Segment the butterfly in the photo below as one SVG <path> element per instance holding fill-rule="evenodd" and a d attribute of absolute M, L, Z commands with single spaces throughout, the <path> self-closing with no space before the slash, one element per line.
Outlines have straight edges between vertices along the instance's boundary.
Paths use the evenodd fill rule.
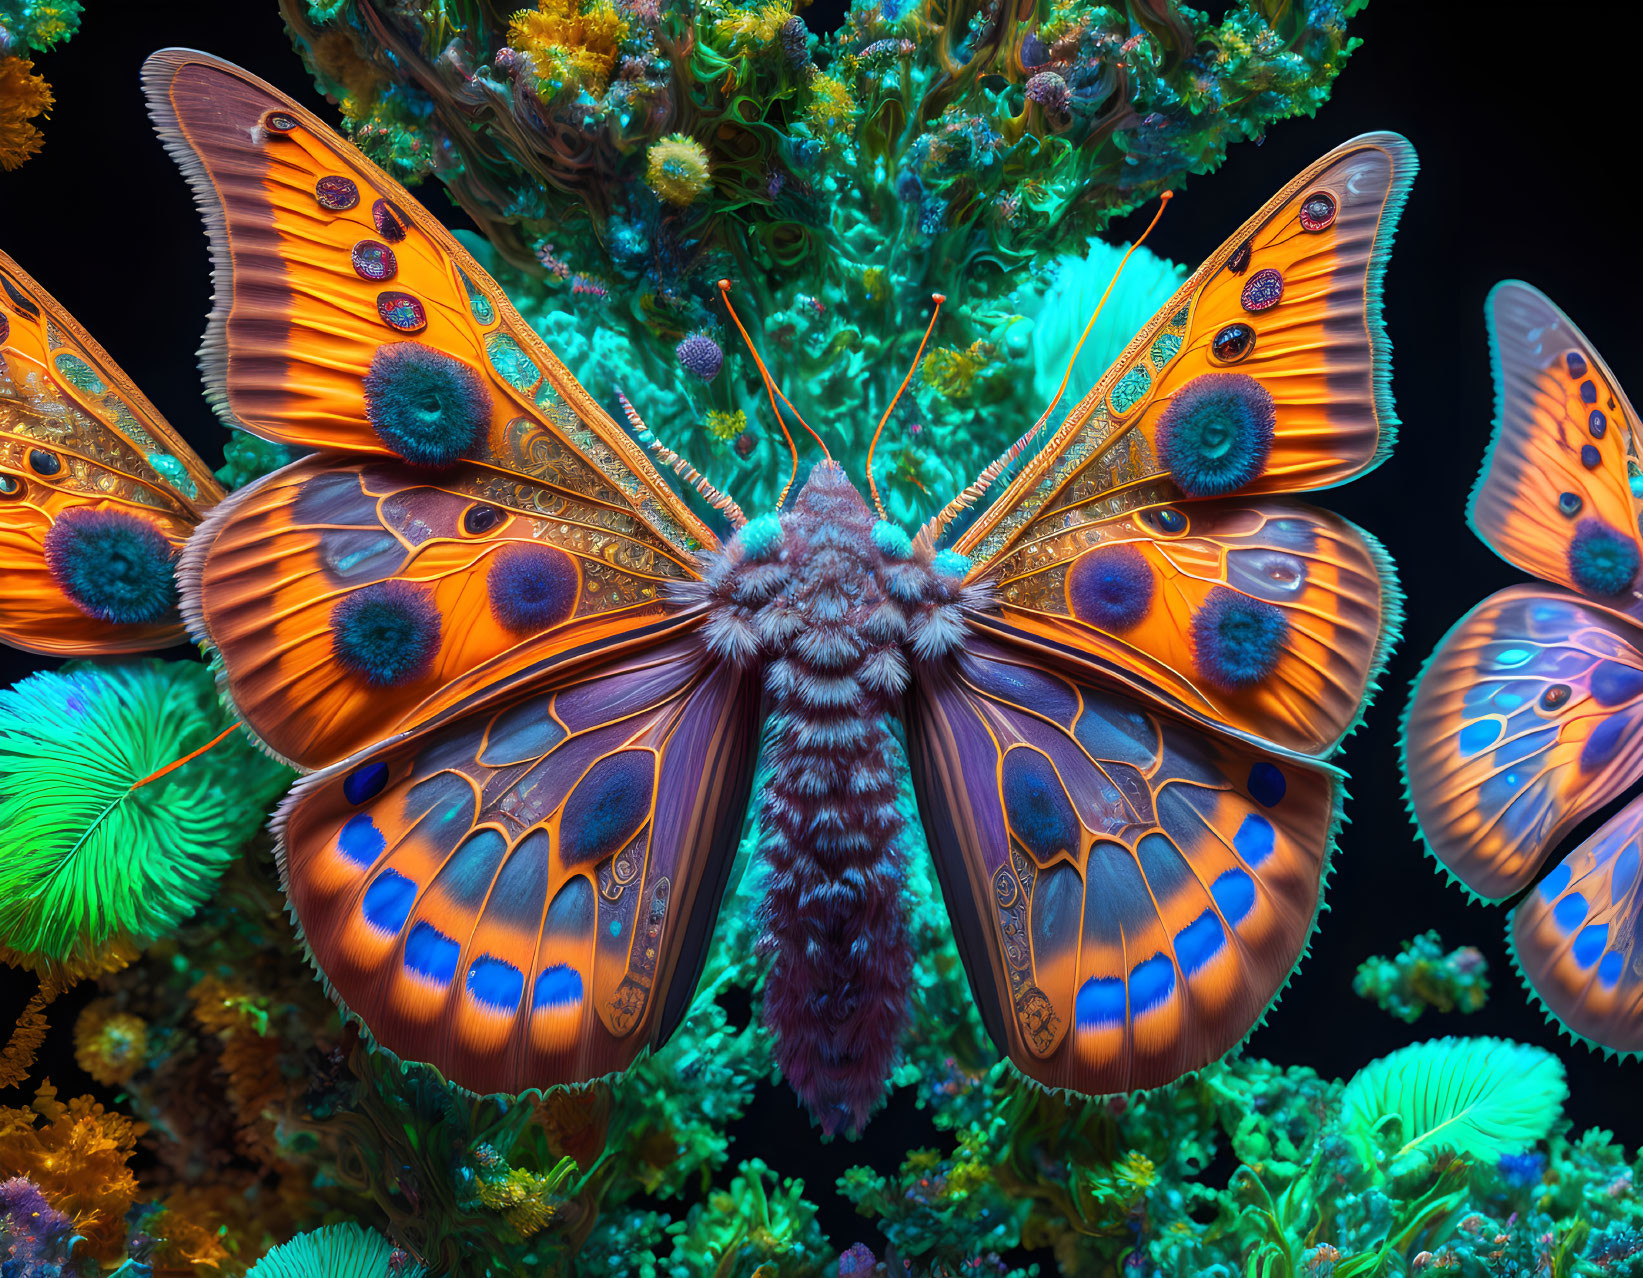
<path fill-rule="evenodd" d="M 1636 416 L 1614 375 L 1579 329 L 1543 293 L 1520 281 L 1504 281 L 1491 290 L 1486 306 L 1496 391 L 1495 434 L 1468 512 L 1474 530 L 1499 556 L 1547 584 L 1509 586 L 1476 606 L 1440 642 L 1414 687 L 1404 725 L 1403 762 L 1409 805 L 1430 853 L 1472 896 L 1500 902 L 1531 886 L 1551 850 L 1584 819 L 1619 797 L 1643 775 L 1643 588 L 1639 579 L 1643 475 Z M 1575 1036 L 1622 1054 L 1643 1051 L 1643 953 L 1638 944 L 1643 800 L 1634 799 L 1564 857 L 1514 908 L 1508 933 L 1514 961 L 1547 1011 Z"/>
<path fill-rule="evenodd" d="M 1342 774 L 1324 761 L 1358 719 L 1397 622 L 1389 563 L 1366 533 L 1285 494 L 1346 481 L 1383 460 L 1394 428 L 1377 291 L 1392 231 L 1416 164 L 1401 137 L 1373 134 L 1341 146 L 1299 175 L 1194 274 L 1069 417 L 945 550 L 943 528 L 999 474 L 1003 461 L 915 538 L 873 514 L 837 463 L 818 461 L 790 504 L 747 520 L 726 501 L 732 533 L 722 541 L 552 353 L 470 255 L 410 195 L 301 106 L 237 67 L 201 53 L 166 49 L 144 68 L 152 115 L 206 211 L 219 298 L 203 351 L 209 394 L 240 426 L 309 454 L 224 500 L 191 539 L 180 571 L 190 632 L 219 653 L 227 695 L 268 748 L 305 771 L 273 821 L 290 910 L 329 989 L 383 1047 L 477 1093 L 512 1093 L 616 1073 L 669 1036 L 688 1005 L 746 813 L 761 739 L 771 774 L 760 800 L 766 1012 L 783 1072 L 827 1130 L 859 1127 L 882 1094 L 905 1014 L 910 965 L 900 894 L 893 721 L 904 723 L 917 798 L 976 998 L 993 1039 L 1033 1079 L 1093 1094 L 1159 1085 L 1239 1044 L 1290 975 L 1312 931 L 1340 803 Z"/>
<path fill-rule="evenodd" d="M 98 344 L 8 256 L 0 251 L 0 562 L 7 584 L 0 605 L 0 642 L 52 656 L 112 654 L 166 648 L 184 639 L 173 570 L 185 540 L 223 493 L 213 474 Z"/>

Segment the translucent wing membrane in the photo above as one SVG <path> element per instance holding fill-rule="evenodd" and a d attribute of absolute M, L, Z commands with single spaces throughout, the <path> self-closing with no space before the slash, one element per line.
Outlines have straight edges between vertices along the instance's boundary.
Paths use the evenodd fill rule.
<path fill-rule="evenodd" d="M 627 1067 L 643 1049 L 665 1040 L 689 999 L 740 828 L 757 747 L 758 679 L 710 657 L 693 634 L 579 674 L 539 679 L 528 690 L 461 708 L 431 729 L 385 743 L 299 783 L 275 820 L 289 900 L 311 952 L 341 1002 L 364 1020 L 378 1042 L 398 1054 L 435 1065 L 449 1079 L 475 1092 L 510 1092 L 591 1078 Z"/>
<path fill-rule="evenodd" d="M 1023 544 L 994 564 L 998 613 L 977 615 L 976 624 L 1128 684 L 1137 692 L 1192 715 L 1306 754 L 1327 754 L 1357 719 L 1397 627 L 1397 593 L 1388 560 L 1373 539 L 1342 519 L 1296 502 L 1272 499 L 1150 506 Z"/>
<path fill-rule="evenodd" d="M 164 50 L 150 57 L 143 74 L 157 128 L 195 187 L 211 233 L 220 299 L 201 353 L 209 392 L 226 414 L 260 435 L 296 446 L 385 455 L 434 469 L 465 459 L 548 480 L 559 454 L 567 450 L 605 476 L 625 514 L 681 554 L 717 542 L 659 476 L 638 446 L 594 403 L 467 252 L 400 186 L 295 102 L 231 64 L 188 50 Z M 560 448 L 519 451 L 519 437 L 533 428 Z"/>
<path fill-rule="evenodd" d="M 1513 911 L 1510 935 L 1513 953 L 1523 975 L 1546 1007 L 1572 1034 L 1622 1054 L 1643 1052 L 1643 952 L 1640 948 L 1640 867 L 1643 863 L 1643 798 L 1632 802 L 1566 857 Z"/>
<path fill-rule="evenodd" d="M 1492 289 L 1486 307 L 1496 382 L 1496 436 L 1472 500 L 1470 515 L 1477 532 L 1497 553 L 1525 571 L 1619 607 L 1635 606 L 1640 557 L 1638 492 L 1643 492 L 1643 459 L 1639 455 L 1635 416 L 1616 380 L 1586 338 L 1550 300 L 1528 284 L 1506 280 Z"/>
<path fill-rule="evenodd" d="M 1528 886 L 1551 848 L 1583 818 L 1620 794 L 1643 770 L 1643 635 L 1624 617 L 1560 591 L 1524 586 L 1501 591 L 1478 606 L 1443 639 L 1416 685 L 1404 729 L 1404 766 L 1411 808 L 1432 852 L 1472 893 L 1501 900 Z"/>
<path fill-rule="evenodd" d="M 59 655 L 136 651 L 167 646 L 182 639 L 172 566 L 179 549 L 198 520 L 222 495 L 211 473 L 97 343 L 11 259 L 0 252 L 0 563 L 6 583 L 0 606 L 0 640 L 19 647 Z"/>
<path fill-rule="evenodd" d="M 1390 446 L 1389 352 L 1379 320 L 1379 281 L 1396 221 L 1416 168 L 1413 150 L 1395 134 L 1371 134 L 1342 145 L 1297 177 L 1202 266 L 1143 330 L 1049 441 L 954 545 L 976 562 L 979 576 L 1011 548 L 1149 504 L 1232 493 L 1297 491 L 1340 483 L 1378 464 Z"/>
<path fill-rule="evenodd" d="M 1099 1094 L 1160 1085 L 1219 1057 L 1242 1040 L 1286 982 L 1312 931 L 1337 812 L 1338 782 L 1333 772 L 1211 735 L 1124 696 L 1050 673 L 1009 647 L 976 636 L 951 668 L 915 682 L 909 742 L 919 800 L 972 984 L 992 1036 L 1022 1070 L 1045 1084 Z"/>

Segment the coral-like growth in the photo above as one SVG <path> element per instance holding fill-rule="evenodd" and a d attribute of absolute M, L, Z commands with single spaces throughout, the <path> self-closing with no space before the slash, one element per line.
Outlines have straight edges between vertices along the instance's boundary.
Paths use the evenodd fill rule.
<path fill-rule="evenodd" d="M 47 51 L 77 32 L 83 8 L 77 0 L 0 0 L 0 170 L 12 171 L 39 151 L 44 139 L 33 119 L 49 113 L 54 101 L 51 89 L 44 79 L 35 73 L 27 53 Z"/>
<path fill-rule="evenodd" d="M 1428 931 L 1405 942 L 1396 957 L 1373 956 L 1360 965 L 1352 986 L 1356 994 L 1373 1001 L 1398 1019 L 1412 1024 L 1429 1008 L 1444 1012 L 1472 1013 L 1481 1009 L 1487 1000 L 1489 985 L 1486 960 L 1478 948 L 1463 946 L 1445 954 L 1438 932 Z"/>
<path fill-rule="evenodd" d="M 154 775 L 213 739 L 231 723 L 216 698 L 209 671 L 196 663 L 144 660 L 109 666 L 74 665 L 35 675 L 0 693 L 0 945 L 46 964 L 85 962 L 122 941 L 142 945 L 164 935 L 198 906 L 246 839 L 262 824 L 267 804 L 290 777 L 235 733 L 193 761 L 160 776 Z"/>

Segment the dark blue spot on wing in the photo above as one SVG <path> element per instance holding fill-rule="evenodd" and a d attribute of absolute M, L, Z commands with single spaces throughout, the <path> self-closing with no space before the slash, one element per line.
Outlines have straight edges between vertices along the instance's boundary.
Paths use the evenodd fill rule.
<path fill-rule="evenodd" d="M 1556 899 L 1568 885 L 1572 877 L 1572 868 L 1566 860 L 1553 869 L 1541 882 L 1539 889 L 1543 900 L 1549 903 Z"/>
<path fill-rule="evenodd" d="M 1128 983 L 1132 1014 L 1138 1016 L 1165 1001 L 1174 992 L 1176 981 L 1174 965 L 1167 955 L 1156 954 L 1150 958 L 1139 963 L 1131 972 Z"/>
<path fill-rule="evenodd" d="M 349 860 L 360 866 L 371 866 L 384 849 L 386 841 L 368 813 L 359 813 L 349 819 L 338 833 L 337 844 L 339 852 Z"/>
<path fill-rule="evenodd" d="M 1569 375 L 1572 379 L 1579 379 L 1585 377 L 1589 367 L 1580 352 L 1572 351 L 1565 354 L 1566 367 Z"/>
<path fill-rule="evenodd" d="M 1591 435 L 1595 438 L 1602 438 L 1606 432 L 1607 422 L 1606 415 L 1599 409 L 1593 409 L 1588 418 L 1588 428 Z"/>
<path fill-rule="evenodd" d="M 485 953 L 471 964 L 466 983 L 467 990 L 476 1001 L 497 1009 L 511 1011 L 517 1007 L 523 991 L 524 975 L 515 965 Z"/>
<path fill-rule="evenodd" d="M 1257 813 L 1250 813 L 1245 816 L 1234 836 L 1234 847 L 1238 855 L 1247 865 L 1258 866 L 1270 856 L 1275 846 L 1275 831 L 1271 822 L 1265 817 Z"/>
<path fill-rule="evenodd" d="M 1251 796 L 1264 807 L 1272 808 L 1282 801 L 1287 791 L 1287 782 L 1282 770 L 1269 761 L 1261 760 L 1252 765 L 1248 777 L 1247 788 Z"/>
<path fill-rule="evenodd" d="M 1126 543 L 1099 547 L 1083 555 L 1074 563 L 1067 576 L 1067 595 L 1072 614 L 1079 620 L 1108 631 L 1121 633 L 1132 628 L 1145 618 L 1151 606 L 1155 584 L 1154 572 L 1139 549 Z"/>
<path fill-rule="evenodd" d="M 1587 404 L 1594 404 L 1597 399 L 1597 390 L 1593 381 L 1588 380 L 1583 382 L 1580 387 L 1580 396 L 1582 401 Z"/>
<path fill-rule="evenodd" d="M 1006 756 L 1003 767 L 1002 790 L 1007 818 L 1016 838 L 1042 864 L 1060 855 L 1077 856 L 1081 849 L 1082 828 L 1054 766 L 1048 758 L 1034 749 L 1012 749 Z"/>
<path fill-rule="evenodd" d="M 357 805 L 375 797 L 385 786 L 388 774 L 387 766 L 379 761 L 370 761 L 359 766 L 349 773 L 343 783 L 345 797 L 350 804 Z"/>
<path fill-rule="evenodd" d="M 1605 660 L 1598 663 L 1591 676 L 1590 690 L 1593 697 L 1601 706 L 1612 707 L 1634 699 L 1643 694 L 1643 671 L 1633 666 L 1612 660 Z"/>
<path fill-rule="evenodd" d="M 392 869 L 384 869 L 370 884 L 363 898 L 362 911 L 367 922 L 376 929 L 390 935 L 397 934 L 409 915 L 416 899 L 418 886 L 414 881 Z"/>
<path fill-rule="evenodd" d="M 650 816 L 654 781 L 655 755 L 647 750 L 624 750 L 596 761 L 566 800 L 560 828 L 560 849 L 568 865 L 600 861 L 625 846 Z"/>
<path fill-rule="evenodd" d="M 1464 726 L 1458 735 L 1457 743 L 1463 757 L 1473 756 L 1494 743 L 1500 736 L 1503 725 L 1498 719 L 1489 718 L 1472 722 Z"/>
<path fill-rule="evenodd" d="M 1175 951 L 1183 971 L 1189 975 L 1195 973 L 1220 952 L 1226 943 L 1226 934 L 1220 920 L 1212 910 L 1206 910 L 1178 933 L 1175 943 Z"/>
<path fill-rule="evenodd" d="M 1237 924 L 1250 913 L 1255 903 L 1255 888 L 1250 876 L 1242 869 L 1235 868 L 1224 871 L 1211 885 L 1211 894 L 1223 918 L 1230 924 Z"/>
<path fill-rule="evenodd" d="M 459 958 L 459 944 L 426 921 L 419 921 L 412 929 L 406 940 L 404 950 L 404 964 L 409 971 L 441 985 L 448 984 L 454 975 Z"/>
<path fill-rule="evenodd" d="M 1282 610 L 1270 602 L 1240 594 L 1224 586 L 1215 586 L 1207 595 L 1204 603 L 1191 618 L 1190 631 L 1195 668 L 1205 681 L 1224 691 L 1237 691 L 1260 683 L 1276 669 L 1290 636 L 1290 623 Z"/>
<path fill-rule="evenodd" d="M 1583 928 L 1576 937 L 1571 950 L 1572 957 L 1581 968 L 1588 968 L 1594 965 L 1602 955 L 1607 945 L 1608 929 L 1604 924 L 1592 924 Z"/>
<path fill-rule="evenodd" d="M 1581 449 L 1581 462 L 1587 469 L 1594 469 L 1601 463 L 1601 453 L 1594 444 L 1584 444 Z"/>
<path fill-rule="evenodd" d="M 583 982 L 579 972 L 566 964 L 555 964 L 543 970 L 535 981 L 532 997 L 532 1010 L 560 1009 L 580 1003 L 583 995 Z"/>
<path fill-rule="evenodd" d="M 571 556 L 555 547 L 537 543 L 513 543 L 498 552 L 487 574 L 487 587 L 493 615 L 503 627 L 516 634 L 529 634 L 560 624 L 574 612 L 580 588 L 579 573 Z"/>
<path fill-rule="evenodd" d="M 1561 897 L 1553 909 L 1553 918 L 1564 933 L 1570 933 L 1586 920 L 1588 912 L 1588 905 L 1583 895 L 1578 892 L 1571 892 Z"/>
<path fill-rule="evenodd" d="M 1098 1026 L 1123 1023 L 1127 1012 L 1127 1002 L 1124 982 L 1116 978 L 1104 977 L 1087 979 L 1080 988 L 1075 999 L 1075 1018 L 1079 1028 L 1092 1029 Z"/>
<path fill-rule="evenodd" d="M 1614 714 L 1609 717 L 1594 730 L 1581 750 L 1579 765 L 1583 771 L 1593 771 L 1605 765 L 1617 754 L 1627 735 L 1630 724 L 1628 716 Z"/>

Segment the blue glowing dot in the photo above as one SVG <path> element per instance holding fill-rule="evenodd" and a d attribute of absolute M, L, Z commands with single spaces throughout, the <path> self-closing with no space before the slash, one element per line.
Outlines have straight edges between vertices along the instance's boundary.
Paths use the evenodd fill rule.
<path fill-rule="evenodd" d="M 497 552 L 487 573 L 487 589 L 493 615 L 503 627 L 516 634 L 527 634 L 550 628 L 572 616 L 581 587 L 576 564 L 570 555 L 555 547 L 539 543 L 514 542 Z"/>
<path fill-rule="evenodd" d="M 1211 886 L 1211 894 L 1222 916 L 1228 923 L 1237 924 L 1250 913 L 1255 903 L 1255 889 L 1251 877 L 1242 869 L 1234 868 L 1224 871 Z"/>
<path fill-rule="evenodd" d="M 609 925 L 609 934 L 614 938 L 619 938 L 622 932 L 622 923 L 620 919 L 612 919 Z"/>
<path fill-rule="evenodd" d="M 1226 936 L 1224 928 L 1214 911 L 1206 910 L 1177 934 L 1175 948 L 1182 970 L 1189 975 L 1195 973 L 1218 954 L 1225 946 Z"/>
<path fill-rule="evenodd" d="M 1601 463 L 1601 453 L 1595 445 L 1587 444 L 1582 446 L 1580 455 L 1582 463 L 1587 469 L 1594 469 Z"/>
<path fill-rule="evenodd" d="M 1458 745 L 1463 757 L 1470 757 L 1489 747 L 1500 737 L 1503 724 L 1497 719 L 1490 718 L 1475 721 L 1464 726 L 1458 735 Z"/>
<path fill-rule="evenodd" d="M 1593 409 L 1588 418 L 1588 426 L 1590 434 L 1595 438 L 1602 438 L 1606 432 L 1607 422 L 1605 414 L 1599 409 Z"/>
<path fill-rule="evenodd" d="M 1573 517 L 1578 514 L 1584 505 L 1583 498 L 1577 493 L 1566 491 L 1559 494 L 1558 504 L 1560 512 L 1567 517 Z"/>
<path fill-rule="evenodd" d="M 881 519 L 873 525 L 871 536 L 875 546 L 887 558 L 898 561 L 904 561 L 912 556 L 912 540 L 905 530 L 895 524 Z"/>
<path fill-rule="evenodd" d="M 1191 622 L 1192 648 L 1197 671 L 1207 682 L 1224 691 L 1236 691 L 1257 684 L 1273 672 L 1283 655 L 1290 631 L 1289 620 L 1275 604 L 1245 596 L 1223 586 L 1213 588 Z"/>
<path fill-rule="evenodd" d="M 1270 454 L 1275 426 L 1275 406 L 1271 393 L 1255 378 L 1239 373 L 1202 373 L 1174 394 L 1157 423 L 1155 441 L 1158 455 L 1183 493 L 1195 497 L 1220 495 L 1243 488 L 1261 475 Z"/>
<path fill-rule="evenodd" d="M 348 802 L 356 806 L 378 795 L 385 787 L 388 775 L 387 765 L 380 761 L 370 761 L 357 767 L 346 776 L 343 783 L 344 795 Z"/>
<path fill-rule="evenodd" d="M 385 344 L 376 351 L 364 381 L 366 418 L 378 437 L 396 455 L 412 465 L 434 468 L 449 467 L 472 448 L 488 427 L 492 414 L 492 394 L 478 373 L 458 359 L 417 342 L 404 341 Z"/>
<path fill-rule="evenodd" d="M 1542 881 L 1538 889 L 1544 901 L 1550 903 L 1559 896 L 1568 885 L 1572 877 L 1572 870 L 1569 864 L 1565 861 L 1552 870 Z"/>
<path fill-rule="evenodd" d="M 1097 548 L 1080 557 L 1068 572 L 1067 589 L 1069 603 L 1075 618 L 1111 632 L 1122 632 L 1132 628 L 1147 616 L 1153 599 L 1155 580 L 1153 570 L 1140 550 L 1132 544 L 1122 543 Z"/>
<path fill-rule="evenodd" d="M 1583 928 L 1576 937 L 1571 949 L 1574 960 L 1582 968 L 1589 968 L 1595 964 L 1602 955 L 1607 945 L 1608 929 L 1604 924 L 1592 924 Z"/>
<path fill-rule="evenodd" d="M 1583 382 L 1580 387 L 1580 396 L 1582 401 L 1587 404 L 1595 404 L 1598 396 L 1594 382 L 1588 380 Z"/>
<path fill-rule="evenodd" d="M 1497 708 L 1508 712 L 1514 710 L 1523 704 L 1524 698 L 1516 693 L 1503 690 L 1495 693 L 1492 699 Z"/>
<path fill-rule="evenodd" d="M 371 866 L 385 849 L 385 839 L 368 813 L 357 813 L 345 823 L 338 834 L 337 843 L 339 852 L 349 860 L 360 866 Z"/>
<path fill-rule="evenodd" d="M 471 965 L 466 980 L 467 991 L 478 1003 L 501 1010 L 512 1011 L 518 1006 L 524 987 L 524 975 L 515 965 L 488 954 L 480 955 Z"/>
<path fill-rule="evenodd" d="M 1139 963 L 1131 972 L 1128 984 L 1132 1015 L 1139 1015 L 1164 1002 L 1174 991 L 1176 982 L 1175 967 L 1169 957 L 1160 953 Z"/>
<path fill-rule="evenodd" d="M 1282 801 L 1287 791 L 1287 781 L 1281 769 L 1271 762 L 1263 760 L 1252 765 L 1247 782 L 1247 788 L 1251 796 L 1264 807 L 1272 808 Z"/>
<path fill-rule="evenodd" d="M 583 983 L 580 972 L 563 963 L 544 968 L 534 983 L 532 998 L 532 1010 L 561 1009 L 579 1003 L 583 996 Z"/>
<path fill-rule="evenodd" d="M 1588 905 L 1583 895 L 1578 892 L 1570 892 L 1560 898 L 1553 908 L 1553 916 L 1556 923 L 1564 933 L 1571 933 L 1585 921 L 1588 913 Z"/>
<path fill-rule="evenodd" d="M 176 616 L 177 596 L 173 567 L 176 550 L 153 523 L 124 511 L 71 507 L 58 513 L 42 541 L 45 562 L 56 584 L 81 611 L 98 620 L 120 624 L 151 624 L 171 620 Z"/>
<path fill-rule="evenodd" d="M 1532 649 L 1513 647 L 1508 647 L 1495 654 L 1494 663 L 1497 668 L 1512 668 L 1522 664 L 1527 661 L 1534 655 Z"/>
<path fill-rule="evenodd" d="M 389 935 L 397 934 L 412 910 L 419 890 L 415 881 L 389 868 L 377 875 L 367 889 L 362 902 L 362 912 L 367 922 L 375 929 Z"/>
<path fill-rule="evenodd" d="M 1571 379 L 1578 379 L 1586 376 L 1588 369 L 1587 363 L 1579 352 L 1571 351 L 1566 354 L 1565 359 L 1567 370 Z"/>
<path fill-rule="evenodd" d="M 404 944 L 404 965 L 409 971 L 441 985 L 448 984 L 454 975 L 459 959 L 460 947 L 456 941 L 445 935 L 427 921 L 419 921 L 412 929 Z"/>
<path fill-rule="evenodd" d="M 749 521 L 738 533 L 737 538 L 746 559 L 758 561 L 773 557 L 780 550 L 783 534 L 780 516 L 774 513 L 766 513 Z"/>
<path fill-rule="evenodd" d="M 1124 982 L 1116 978 L 1102 977 L 1087 979 L 1080 988 L 1075 999 L 1075 1018 L 1079 1028 L 1092 1029 L 1101 1025 L 1123 1023 L 1127 1013 L 1127 1000 Z"/>
<path fill-rule="evenodd" d="M 1275 846 L 1275 831 L 1271 822 L 1265 817 L 1257 813 L 1249 813 L 1244 818 L 1234 836 L 1234 848 L 1240 858 L 1248 865 L 1258 866 L 1270 856 Z"/>
<path fill-rule="evenodd" d="M 1567 560 L 1571 578 L 1580 589 L 1590 594 L 1610 597 L 1622 594 L 1632 585 L 1639 569 L 1639 553 L 1634 540 L 1596 517 L 1580 520 L 1567 552 Z"/>
<path fill-rule="evenodd" d="M 1631 492 L 1634 497 L 1643 498 L 1643 472 L 1629 474 L 1628 483 Z"/>
<path fill-rule="evenodd" d="M 1599 965 L 1597 974 L 1599 982 L 1607 989 L 1612 989 L 1619 983 L 1624 967 L 1624 958 L 1619 951 L 1610 951 L 1603 956 Z"/>
<path fill-rule="evenodd" d="M 330 614 L 333 653 L 344 667 L 378 687 L 397 686 L 425 676 L 440 648 L 441 616 L 427 589 L 402 580 L 386 580 L 355 590 L 336 604 Z"/>

